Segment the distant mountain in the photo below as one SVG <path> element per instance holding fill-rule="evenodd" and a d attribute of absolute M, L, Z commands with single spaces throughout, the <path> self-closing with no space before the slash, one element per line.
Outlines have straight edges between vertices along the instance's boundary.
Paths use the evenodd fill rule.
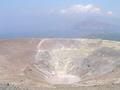
<path fill-rule="evenodd" d="M 75 23 L 72 25 L 70 30 L 68 31 L 71 32 L 72 36 L 82 37 L 80 36 L 85 37 L 93 35 L 96 37 L 97 35 L 99 36 L 103 35 L 102 36 L 106 35 L 104 36 L 108 37 L 113 36 L 111 38 L 116 35 L 116 31 L 118 33 L 120 33 L 120 29 L 119 31 L 120 26 L 106 22 L 103 20 L 92 19 L 89 19 L 81 21 Z"/>
<path fill-rule="evenodd" d="M 104 22 L 101 20 L 101 21 L 93 19 L 87 19 L 89 20 L 85 20 L 78 23 L 74 26 L 74 29 L 79 30 L 89 30 L 87 29 L 92 30 L 104 30 L 105 29 L 114 27 L 114 25 Z"/>

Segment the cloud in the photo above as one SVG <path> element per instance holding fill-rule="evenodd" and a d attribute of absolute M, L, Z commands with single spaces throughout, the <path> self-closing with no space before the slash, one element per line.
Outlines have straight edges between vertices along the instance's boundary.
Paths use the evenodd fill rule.
<path fill-rule="evenodd" d="M 112 11 L 108 11 L 107 14 L 108 15 L 112 15 L 114 13 Z"/>
<path fill-rule="evenodd" d="M 60 13 L 64 14 L 67 13 L 90 13 L 101 14 L 101 9 L 91 4 L 85 5 L 81 5 L 77 4 L 79 5 L 74 5 L 68 8 L 60 10 Z"/>
<path fill-rule="evenodd" d="M 83 5 L 79 4 L 75 4 L 77 5 L 73 5 L 67 8 L 60 9 L 55 11 L 56 12 L 58 12 L 62 14 L 91 14 L 104 15 L 111 15 L 114 13 L 111 11 L 107 11 L 107 12 L 103 10 L 99 7 L 92 4 Z"/>

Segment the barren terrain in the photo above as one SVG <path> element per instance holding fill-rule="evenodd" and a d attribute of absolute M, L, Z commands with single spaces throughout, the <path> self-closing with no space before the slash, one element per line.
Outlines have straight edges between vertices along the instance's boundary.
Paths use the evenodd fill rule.
<path fill-rule="evenodd" d="M 0 83 L 10 83 L 17 86 L 24 87 L 44 87 L 48 88 L 63 87 L 69 87 L 67 86 L 76 87 L 85 87 L 83 88 L 89 87 L 98 86 L 98 88 L 102 85 L 104 86 L 103 87 L 111 85 L 116 85 L 116 89 L 119 85 L 120 81 L 120 42 L 104 40 L 92 39 L 38 39 L 32 38 L 34 39 L 18 39 L 4 40 L 0 40 Z"/>

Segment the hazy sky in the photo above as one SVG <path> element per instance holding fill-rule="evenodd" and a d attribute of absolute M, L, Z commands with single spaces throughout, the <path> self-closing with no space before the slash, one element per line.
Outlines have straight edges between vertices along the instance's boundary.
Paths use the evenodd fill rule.
<path fill-rule="evenodd" d="M 0 0 L 0 35 L 3 36 L 7 35 L 10 36 L 20 35 L 30 33 L 41 35 L 44 34 L 46 35 L 51 33 L 50 32 L 55 34 L 59 31 L 56 30 L 59 29 L 64 30 L 69 28 L 65 27 L 68 26 L 73 25 L 74 21 L 75 23 L 78 21 L 86 17 L 94 17 L 105 18 L 108 22 L 109 20 L 107 19 L 109 19 L 116 23 L 117 22 L 119 22 L 120 14 L 120 0 L 58 0 L 60 1 L 56 0 Z M 51 32 L 51 30 L 53 31 L 55 32 Z"/>
<path fill-rule="evenodd" d="M 56 0 L 1 0 L 0 3 L 0 7 L 1 13 L 9 12 L 14 13 L 16 13 L 20 12 L 18 13 L 25 12 L 23 13 L 27 12 L 25 13 L 29 12 L 33 13 L 37 12 L 41 13 L 45 12 L 46 13 L 50 11 L 48 10 L 60 8 L 69 7 L 73 5 L 87 5 L 89 4 L 94 5 L 99 8 L 100 8 L 105 11 L 105 10 L 109 10 L 113 12 L 117 15 L 120 16 L 120 12 L 119 11 L 120 7 L 119 3 L 120 5 L 120 0 L 58 0 L 60 1 Z"/>

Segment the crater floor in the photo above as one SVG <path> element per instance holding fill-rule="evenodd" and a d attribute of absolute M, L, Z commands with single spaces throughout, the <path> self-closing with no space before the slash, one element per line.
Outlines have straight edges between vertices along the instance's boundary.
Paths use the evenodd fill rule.
<path fill-rule="evenodd" d="M 98 85 L 115 84 L 119 84 L 120 82 L 120 42 L 104 40 L 96 39 L 48 39 L 50 38 L 42 39 L 38 39 L 32 38 L 34 39 L 22 39 L 4 40 L 0 40 L 0 82 L 2 83 L 6 83 L 8 82 L 17 85 L 21 86 L 38 87 L 54 87 L 63 85 L 64 86 L 89 86 Z"/>

